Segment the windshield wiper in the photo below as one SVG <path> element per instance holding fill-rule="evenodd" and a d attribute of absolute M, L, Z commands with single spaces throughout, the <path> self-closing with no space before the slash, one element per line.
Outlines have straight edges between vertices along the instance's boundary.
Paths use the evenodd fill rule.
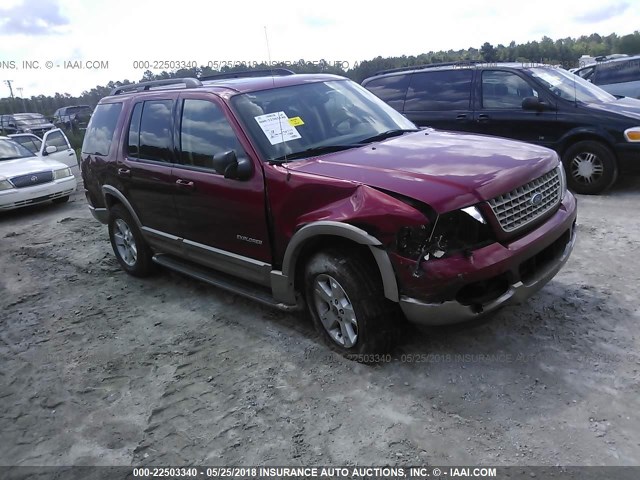
<path fill-rule="evenodd" d="M 309 148 L 305 150 L 281 156 L 271 160 L 269 162 L 282 163 L 287 161 L 315 156 L 349 149 L 361 146 L 360 144 L 339 144 L 337 145 L 328 145 Z"/>
<path fill-rule="evenodd" d="M 377 141 L 381 141 L 392 137 L 399 136 L 405 133 L 421 131 L 418 129 L 392 129 L 364 139 L 359 141 L 358 144 L 364 144 Z"/>

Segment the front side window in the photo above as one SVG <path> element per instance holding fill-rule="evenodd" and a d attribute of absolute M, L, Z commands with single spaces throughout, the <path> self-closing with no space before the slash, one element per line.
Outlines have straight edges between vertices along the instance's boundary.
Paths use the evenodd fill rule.
<path fill-rule="evenodd" d="M 454 69 L 450 70 L 416 73 L 412 75 L 404 106 L 404 112 L 421 111 L 467 110 L 470 106 L 472 71 L 468 69 Z"/>
<path fill-rule="evenodd" d="M 122 103 L 111 103 L 98 105 L 87 128 L 82 148 L 82 152 L 88 154 L 102 155 L 105 156 L 109 154 L 110 149 L 119 116 L 122 109 Z"/>
<path fill-rule="evenodd" d="M 63 134 L 59 131 L 55 131 L 47 135 L 46 146 L 55 146 L 58 151 L 63 150 L 69 148 L 67 141 Z"/>
<path fill-rule="evenodd" d="M 482 105 L 484 108 L 501 109 L 508 109 L 521 108 L 524 98 L 531 97 L 539 97 L 538 92 L 531 87 L 528 82 L 514 73 L 505 71 L 484 71 L 482 74 Z"/>
<path fill-rule="evenodd" d="M 206 100 L 184 99 L 180 130 L 181 164 L 213 169 L 213 156 L 222 153 L 232 150 L 236 152 L 237 157 L 243 156 L 242 148 L 232 128 L 223 112 L 216 104 Z"/>
<path fill-rule="evenodd" d="M 173 100 L 150 100 L 143 103 L 141 109 L 138 140 L 137 157 L 141 159 L 168 162 L 172 162 L 172 133 L 173 123 L 172 116 Z M 129 148 L 131 148 L 132 137 L 130 134 L 129 143 Z"/>

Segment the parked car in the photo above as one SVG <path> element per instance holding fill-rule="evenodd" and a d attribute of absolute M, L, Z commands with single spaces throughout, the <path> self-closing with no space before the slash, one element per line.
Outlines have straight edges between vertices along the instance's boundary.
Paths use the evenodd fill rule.
<path fill-rule="evenodd" d="M 414 322 L 440 324 L 472 319 L 535 293 L 555 275 L 570 256 L 575 240 L 576 200 L 567 190 L 563 168 L 557 154 L 550 149 L 498 138 L 422 130 L 356 83 L 335 75 L 297 75 L 284 73 L 277 76 L 250 78 L 173 79 L 120 87 L 99 102 L 90 121 L 82 148 L 81 167 L 89 207 L 94 217 L 106 224 L 115 255 L 123 270 L 135 276 L 147 276 L 155 263 L 284 310 L 296 310 L 306 305 L 320 334 L 334 350 L 364 362 L 388 348 L 403 316 Z"/>
<path fill-rule="evenodd" d="M 33 134 L 27 133 L 15 134 L 9 135 L 10 138 L 23 146 L 36 155 L 59 161 L 69 167 L 76 178 L 80 178 L 79 169 L 79 163 L 77 155 L 63 131 L 59 129 L 54 129 L 45 133 L 42 139 Z"/>
<path fill-rule="evenodd" d="M 631 57 L 625 56 L 613 59 L 607 59 L 575 70 L 574 73 L 614 95 L 631 97 L 640 99 L 640 55 Z"/>
<path fill-rule="evenodd" d="M 19 133 L 32 133 L 41 138 L 44 134 L 46 132 L 54 128 L 54 125 L 41 114 L 37 113 L 17 113 L 19 114 L 3 115 L 0 116 L 0 127 L 1 133 L 5 135 Z"/>
<path fill-rule="evenodd" d="M 53 122 L 57 127 L 72 130 L 85 130 L 92 114 L 92 108 L 87 105 L 77 105 L 73 106 L 63 107 L 55 111 Z"/>
<path fill-rule="evenodd" d="M 599 194 L 612 185 L 619 174 L 640 172 L 640 100 L 626 98 L 617 98 L 594 85 L 560 68 L 514 64 L 480 64 L 474 65 L 446 64 L 382 72 L 363 81 L 364 86 L 418 125 L 450 130 L 496 135 L 542 145 L 556 150 L 562 157 L 568 176 L 569 187 L 576 192 L 586 194 Z"/>
<path fill-rule="evenodd" d="M 0 137 L 0 211 L 4 211 L 44 202 L 63 203 L 68 201 L 70 195 L 76 188 L 76 180 L 68 166 L 55 160 L 34 155 L 33 153 L 15 141 L 7 137 Z"/>

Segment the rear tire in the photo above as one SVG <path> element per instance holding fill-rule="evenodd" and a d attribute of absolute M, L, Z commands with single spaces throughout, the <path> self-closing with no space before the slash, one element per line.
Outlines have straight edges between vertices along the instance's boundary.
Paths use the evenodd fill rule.
<path fill-rule="evenodd" d="M 567 175 L 567 180 L 569 188 L 576 193 L 592 195 L 601 193 L 613 185 L 617 177 L 618 172 L 616 158 L 612 151 L 605 145 L 596 141 L 580 141 L 569 147 L 563 157 L 563 162 Z"/>
<path fill-rule="evenodd" d="M 363 363 L 376 363 L 383 360 L 380 356 L 391 349 L 401 330 L 401 321 L 398 306 L 385 297 L 381 278 L 373 260 L 362 252 L 355 249 L 340 250 L 330 249 L 314 255 L 307 264 L 304 278 L 307 305 L 316 329 L 323 340 L 330 348 L 348 358 Z"/>
<path fill-rule="evenodd" d="M 109 218 L 108 225 L 110 241 L 116 257 L 122 269 L 131 275 L 139 277 L 145 277 L 152 273 L 154 266 L 152 260 L 152 251 L 144 239 L 138 227 L 127 209 L 118 203 L 109 210 Z"/>

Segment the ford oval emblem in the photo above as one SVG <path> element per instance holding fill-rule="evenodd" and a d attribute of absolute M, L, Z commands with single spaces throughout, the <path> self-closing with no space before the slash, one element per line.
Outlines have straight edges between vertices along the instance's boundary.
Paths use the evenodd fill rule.
<path fill-rule="evenodd" d="M 30 179 L 32 183 L 36 182 L 38 179 L 38 177 L 34 175 L 34 177 L 33 175 Z"/>
<path fill-rule="evenodd" d="M 537 193 L 533 195 L 530 200 L 531 205 L 535 206 L 539 205 L 542 201 L 543 200 L 543 196 L 541 193 Z"/>

